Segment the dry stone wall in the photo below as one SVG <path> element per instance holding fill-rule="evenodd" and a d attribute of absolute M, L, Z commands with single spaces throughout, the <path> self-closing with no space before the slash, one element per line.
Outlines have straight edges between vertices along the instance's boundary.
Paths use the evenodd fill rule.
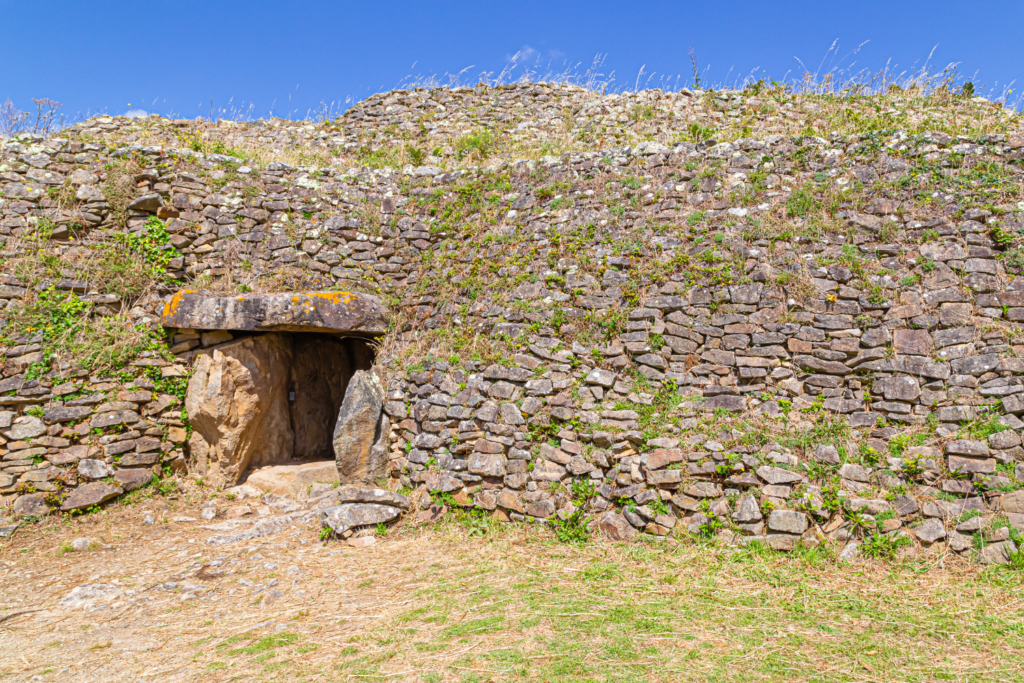
<path fill-rule="evenodd" d="M 1024 319 L 1024 286 L 1020 281 L 1024 142 L 1018 117 L 984 101 L 898 92 L 863 102 L 774 92 L 646 92 L 608 97 L 565 85 L 398 91 L 368 98 L 336 121 L 320 123 L 92 119 L 48 140 L 25 136 L 2 143 L 0 225 L 10 263 L 45 241 L 47 252 L 73 263 L 76 251 L 123 234 L 146 235 L 154 215 L 165 223 L 168 278 L 122 311 L 138 324 L 155 326 L 161 308 L 179 287 L 222 292 L 336 290 L 371 292 L 387 304 L 392 325 L 377 361 L 387 380 L 389 480 L 423 508 L 438 503 L 478 508 L 505 520 L 550 520 L 570 518 L 588 481 L 596 493 L 586 510 L 608 536 L 714 534 L 733 544 L 759 539 L 779 549 L 827 542 L 851 556 L 861 547 L 947 547 L 992 562 L 1005 562 L 1018 549 L 1010 536 L 1024 525 L 1023 364 L 1018 323 Z M 45 361 L 45 334 L 9 336 L 3 384 L 5 452 L 0 490 L 11 496 L 67 478 L 63 502 L 92 484 L 99 497 L 117 494 L 110 479 L 148 452 L 146 466 L 185 461 L 180 405 L 145 378 L 187 376 L 199 347 L 220 343 L 209 331 L 172 329 L 166 348 L 134 361 L 138 377 L 116 381 Z M 98 316 L 115 314 L 126 301 L 63 272 L 27 278 L 7 269 L 0 293 L 12 311 L 48 287 L 73 294 Z M 110 189 L 117 168 L 129 168 L 132 185 L 123 197 Z"/>

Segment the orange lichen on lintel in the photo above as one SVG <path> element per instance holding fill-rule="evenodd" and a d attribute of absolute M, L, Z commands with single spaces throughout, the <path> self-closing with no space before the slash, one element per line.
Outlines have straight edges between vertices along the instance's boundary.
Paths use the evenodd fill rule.
<path fill-rule="evenodd" d="M 325 301 L 335 305 L 346 304 L 350 303 L 358 298 L 355 294 L 343 291 L 337 292 L 317 292 L 306 294 L 300 294 L 292 297 L 291 302 L 294 305 L 308 305 L 313 303 L 318 300 Z"/>
<path fill-rule="evenodd" d="M 198 290 L 182 290 L 175 294 L 164 306 L 162 317 L 166 319 L 172 316 L 180 307 L 183 302 L 184 297 L 189 294 L 198 293 Z"/>

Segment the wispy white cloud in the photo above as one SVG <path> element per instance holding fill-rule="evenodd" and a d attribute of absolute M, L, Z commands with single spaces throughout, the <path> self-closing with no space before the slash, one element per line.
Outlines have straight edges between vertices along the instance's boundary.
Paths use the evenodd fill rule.
<path fill-rule="evenodd" d="M 562 59 L 566 56 L 563 51 L 556 49 L 538 49 L 528 44 L 524 44 L 516 53 L 505 53 L 505 61 L 510 62 L 514 61 L 518 64 L 523 65 L 536 65 L 543 61 L 558 60 Z"/>

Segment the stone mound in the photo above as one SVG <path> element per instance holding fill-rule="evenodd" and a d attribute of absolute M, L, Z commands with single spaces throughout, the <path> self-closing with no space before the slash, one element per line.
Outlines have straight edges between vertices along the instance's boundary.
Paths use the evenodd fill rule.
<path fill-rule="evenodd" d="M 613 538 L 715 536 L 725 543 L 760 542 L 780 550 L 828 542 L 844 553 L 895 554 L 938 543 L 985 562 L 1010 561 L 1022 526 L 1024 375 L 1024 279 L 1024 134 L 1018 117 L 983 99 L 908 90 L 861 98 L 791 94 L 782 89 L 599 94 L 572 86 L 529 84 L 500 87 L 415 89 L 374 95 L 331 122 L 217 122 L 99 117 L 75 125 L 48 139 L 27 134 L 0 142 L 3 333 L 0 492 L 17 515 L 92 509 L 155 476 L 204 467 L 237 448 L 202 426 L 202 411 L 182 411 L 189 378 L 202 375 L 204 394 L 215 404 L 230 389 L 203 359 L 233 344 L 267 344 L 269 334 L 326 334 L 377 339 L 363 359 L 383 392 L 368 392 L 349 428 L 334 432 L 344 392 L 339 385 L 298 410 L 287 406 L 317 372 L 297 383 L 282 375 L 258 419 L 280 420 L 280 429 L 248 429 L 250 452 L 281 453 L 301 443 L 335 449 L 339 479 L 410 492 L 414 507 L 464 505 L 505 520 L 547 520 L 560 529 L 587 520 Z M 333 524 L 375 519 L 378 502 L 350 501 Z M 234 458 L 226 486 L 263 459 Z M 58 309 L 62 328 L 38 327 Z M 113 271 L 139 277 L 126 287 Z"/>

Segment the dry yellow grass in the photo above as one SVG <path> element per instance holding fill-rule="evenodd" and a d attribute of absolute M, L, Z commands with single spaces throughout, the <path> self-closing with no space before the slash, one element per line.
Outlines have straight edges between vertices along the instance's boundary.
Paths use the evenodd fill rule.
<path fill-rule="evenodd" d="M 295 526 L 271 537 L 215 548 L 203 542 L 212 534 L 197 520 L 205 493 L 191 488 L 177 500 L 154 498 L 132 507 L 117 505 L 97 515 L 26 526 L 1 551 L 4 593 L 0 620 L 0 680 L 81 681 L 332 681 L 355 680 L 458 681 L 666 681 L 670 680 L 747 681 L 805 680 L 826 681 L 1020 681 L 1024 660 L 1024 609 L 1020 574 L 1000 569 L 984 571 L 937 551 L 896 565 L 872 562 L 840 566 L 826 552 L 791 556 L 697 545 L 614 545 L 600 540 L 583 547 L 558 545 L 545 529 L 446 522 L 421 528 L 406 520 L 369 548 L 317 543 L 316 528 Z M 59 602 L 78 585 L 100 582 L 124 591 L 94 611 L 62 607 Z M 68 552 L 68 542 L 84 536 L 110 547 Z M 139 523 L 147 511 L 159 519 L 152 527 Z M 271 589 L 283 595 L 264 605 Z"/>

